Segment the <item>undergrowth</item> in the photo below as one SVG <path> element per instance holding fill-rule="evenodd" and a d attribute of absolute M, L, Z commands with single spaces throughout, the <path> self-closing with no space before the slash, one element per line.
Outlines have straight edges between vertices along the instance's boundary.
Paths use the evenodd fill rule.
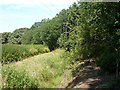
<path fill-rule="evenodd" d="M 63 50 L 58 49 L 54 51 L 49 53 L 43 54 L 33 57 L 27 59 L 23 61 L 19 61 L 14 63 L 9 63 L 11 64 L 4 65 L 2 70 L 3 80 L 2 82 L 3 88 L 55 88 L 59 82 L 61 76 L 68 65 L 69 59 L 65 59 L 65 51 Z"/>

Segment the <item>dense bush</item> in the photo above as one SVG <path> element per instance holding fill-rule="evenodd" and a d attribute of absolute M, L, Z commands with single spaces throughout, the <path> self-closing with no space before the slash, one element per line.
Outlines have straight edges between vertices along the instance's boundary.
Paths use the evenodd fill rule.
<path fill-rule="evenodd" d="M 9 88 L 7 87 L 12 88 L 29 88 L 27 87 L 32 88 L 37 88 L 37 84 L 33 82 L 35 81 L 33 80 L 29 77 L 28 77 L 27 73 L 26 73 L 23 71 L 19 71 L 15 70 L 15 67 L 11 66 L 13 67 L 5 66 L 7 67 L 3 67 L 2 74 L 5 81 L 3 83 L 3 88 Z"/>
<path fill-rule="evenodd" d="M 119 71 L 120 69 L 120 67 L 118 67 L 117 68 L 117 63 L 118 65 L 119 66 L 120 65 L 119 61 L 120 63 L 119 58 L 119 56 L 117 52 L 109 52 L 109 50 L 106 51 L 98 57 L 97 62 L 96 62 L 98 66 L 102 67 L 100 68 L 111 73 L 114 73 L 118 71 L 116 71 L 117 69 L 118 68 Z"/>
<path fill-rule="evenodd" d="M 68 31 L 66 35 L 66 33 L 62 34 L 58 40 L 59 43 L 61 47 L 64 47 L 65 49 L 70 51 L 73 58 L 73 60 L 79 59 L 78 60 L 84 59 L 95 58 L 99 59 L 97 61 L 97 65 L 98 65 L 104 70 L 109 72 L 113 72 L 117 71 L 117 67 L 119 66 L 120 59 L 120 14 L 119 10 L 120 6 L 120 2 L 118 3 L 94 3 L 88 2 L 84 3 L 80 2 L 76 5 L 75 3 L 71 8 L 70 7 L 67 11 L 68 18 L 66 19 L 68 24 L 69 22 L 70 24 L 69 26 L 67 23 L 66 31 Z M 78 18 L 73 18 L 76 17 Z M 111 7 L 113 8 L 110 8 Z M 72 11 L 69 11 L 70 10 Z"/>
<path fill-rule="evenodd" d="M 49 52 L 49 49 L 46 47 L 42 45 L 12 45 L 6 44 L 8 45 L 2 45 L 2 62 L 3 64 L 15 61 L 18 61 L 27 57 L 39 54 L 40 53 L 44 53 Z"/>

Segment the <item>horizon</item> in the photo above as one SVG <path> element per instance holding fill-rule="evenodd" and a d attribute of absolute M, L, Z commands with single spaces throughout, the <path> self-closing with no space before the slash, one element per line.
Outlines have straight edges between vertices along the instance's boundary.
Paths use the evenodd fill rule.
<path fill-rule="evenodd" d="M 11 33 L 15 30 L 21 28 L 30 28 L 35 22 L 39 22 L 43 19 L 47 19 L 47 18 L 51 19 L 57 15 L 55 14 L 57 14 L 63 9 L 68 9 L 70 6 L 71 5 L 75 2 L 77 2 L 77 0 L 64 0 L 60 1 L 52 0 L 43 0 L 45 1 L 41 0 L 42 1 L 38 0 L 28 0 L 30 1 L 26 0 L 23 1 L 19 0 L 1 0 L 0 3 L 0 30 L 1 28 L 0 33 L 7 32 L 11 32 Z"/>

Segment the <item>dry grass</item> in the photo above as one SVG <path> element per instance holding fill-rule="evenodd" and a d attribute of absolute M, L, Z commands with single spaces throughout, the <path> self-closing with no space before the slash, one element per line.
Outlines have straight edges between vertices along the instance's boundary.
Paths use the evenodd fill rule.
<path fill-rule="evenodd" d="M 14 68 L 14 70 L 12 69 L 13 70 L 12 73 L 15 70 L 18 72 L 23 72 L 28 75 L 26 76 L 28 77 L 33 80 L 29 80 L 32 81 L 38 86 L 36 87 L 39 88 L 52 88 L 57 86 L 55 85 L 57 85 L 62 73 L 63 73 L 64 70 L 67 63 L 67 60 L 62 59 L 64 58 L 64 54 L 65 54 L 64 50 L 56 49 L 58 50 L 56 50 L 52 52 L 39 55 L 29 58 L 26 59 L 22 61 L 20 61 L 6 65 L 2 66 L 4 67 L 4 71 L 5 70 L 9 69 L 7 67 L 9 66 L 9 68 L 12 67 Z M 7 76 L 5 76 L 9 73 L 8 72 L 7 73 L 3 73 L 3 74 L 7 74 L 4 76 L 5 79 Z M 14 76 L 15 72 L 14 74 L 12 74 L 10 75 Z M 23 79 L 25 78 L 21 78 L 21 80 Z M 12 83 L 12 79 L 11 82 L 9 83 Z M 10 70 L 9 72 L 11 72 Z"/>

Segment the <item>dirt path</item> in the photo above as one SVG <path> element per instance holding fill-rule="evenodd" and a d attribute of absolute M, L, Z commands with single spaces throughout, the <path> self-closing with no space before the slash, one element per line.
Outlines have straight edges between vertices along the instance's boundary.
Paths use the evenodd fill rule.
<path fill-rule="evenodd" d="M 85 68 L 81 69 L 74 74 L 73 77 L 67 79 L 63 81 L 62 82 L 66 83 L 63 85 L 62 83 L 62 87 L 67 88 L 80 88 L 93 89 L 97 88 L 104 87 L 106 88 L 106 85 L 110 84 L 111 82 L 112 84 L 113 79 L 111 79 L 111 75 L 107 74 L 103 73 L 105 74 L 103 74 L 100 68 L 96 66 L 94 62 L 89 62 L 89 61 L 83 64 L 83 61 L 82 64 L 84 67 Z"/>

